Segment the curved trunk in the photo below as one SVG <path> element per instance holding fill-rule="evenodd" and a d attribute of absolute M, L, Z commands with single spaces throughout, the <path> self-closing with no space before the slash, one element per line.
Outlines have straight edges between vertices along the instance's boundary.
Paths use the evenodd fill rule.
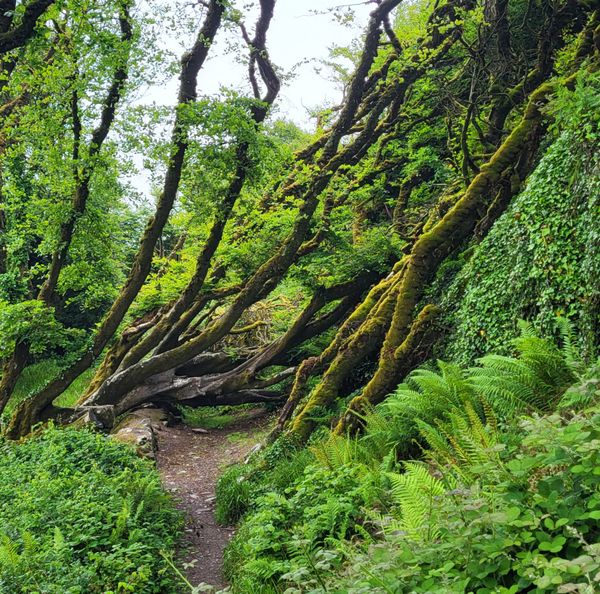
<path fill-rule="evenodd" d="M 314 317 L 325 305 L 352 296 L 359 296 L 374 279 L 373 273 L 367 273 L 349 282 L 318 291 L 285 333 L 245 361 L 236 362 L 223 354 L 213 353 L 204 353 L 178 367 L 154 374 L 122 395 L 118 395 L 113 392 L 97 392 L 81 404 L 82 408 L 113 406 L 116 416 L 147 402 L 160 402 L 183 403 L 196 406 L 205 406 L 234 401 L 240 403 L 245 396 L 251 402 L 282 399 L 281 392 L 265 392 L 265 388 L 281 383 L 295 373 L 295 367 L 290 367 L 263 380 L 259 376 L 260 372 L 276 364 L 277 359 L 285 352 L 330 327 L 336 320 L 336 316 L 325 315 L 318 318 Z M 97 394 L 102 394 L 101 400 Z"/>
<path fill-rule="evenodd" d="M 399 282 L 396 277 L 393 283 L 389 284 L 370 313 L 351 336 L 340 345 L 328 366 L 320 382 L 310 395 L 305 405 L 291 423 L 290 432 L 300 439 L 306 439 L 312 431 L 315 425 L 313 418 L 315 412 L 321 409 L 329 407 L 338 397 L 343 384 L 358 364 L 379 348 L 392 318 Z M 296 394 L 294 398 L 298 400 L 300 395 Z M 297 390 L 303 387 L 299 383 Z"/>
<path fill-rule="evenodd" d="M 532 157 L 539 145 L 544 125 L 544 119 L 541 109 L 554 89 L 554 85 L 547 83 L 538 88 L 532 95 L 522 120 L 490 160 L 473 180 L 462 197 L 453 207 L 433 228 L 422 235 L 415 244 L 408 259 L 399 290 L 393 317 L 380 356 L 377 370 L 362 392 L 361 398 L 369 402 L 379 401 L 397 384 L 401 369 L 406 367 L 406 355 L 400 348 L 409 333 L 416 307 L 442 261 L 471 235 L 490 204 L 490 197 L 495 195 L 495 189 L 508 168 L 515 168 L 520 180 L 527 176 L 533 164 Z M 492 213 L 497 219 L 502 210 L 498 208 Z M 517 190 L 519 184 L 512 184 L 509 188 Z M 503 206 L 507 205 L 509 201 L 503 200 Z"/>
<path fill-rule="evenodd" d="M 20 404 L 15 413 L 8 432 L 14 435 L 17 427 L 27 427 L 27 419 L 35 419 L 35 415 L 41 415 L 44 408 L 48 406 L 85 371 L 91 366 L 104 349 L 114 335 L 150 271 L 153 253 L 156 243 L 166 224 L 176 198 L 183 168 L 184 159 L 188 144 L 188 125 L 185 121 L 185 106 L 195 100 L 197 95 L 196 83 L 198 74 L 206 59 L 212 42 L 220 26 L 224 8 L 220 0 L 211 0 L 206 18 L 192 50 L 183 56 L 180 80 L 181 80 L 172 137 L 171 153 L 163 187 L 154 215 L 148 222 L 130 273 L 118 296 L 95 335 L 90 349 L 37 394 Z"/>
<path fill-rule="evenodd" d="M 77 92 L 73 90 L 71 104 L 73 135 L 73 175 L 75 182 L 75 189 L 72 200 L 71 210 L 67 219 L 60 227 L 57 246 L 53 253 L 47 276 L 38 293 L 37 299 L 47 305 L 51 305 L 55 299 L 57 286 L 60 274 L 66 263 L 78 219 L 85 214 L 88 201 L 93 168 L 89 163 L 81 165 L 81 134 L 82 128 L 79 110 L 79 97 Z M 99 124 L 92 133 L 87 152 L 87 158 L 91 164 L 100 152 L 115 119 L 117 106 L 121 98 L 128 75 L 129 58 L 128 48 L 133 36 L 133 32 L 129 10 L 129 2 L 125 1 L 121 7 L 119 22 L 121 33 L 121 42 L 127 46 L 126 54 L 115 70 L 110 87 L 104 100 Z M 29 346 L 25 343 L 20 343 L 6 366 L 0 382 L 0 414 L 5 409 L 19 376 L 29 361 Z"/>

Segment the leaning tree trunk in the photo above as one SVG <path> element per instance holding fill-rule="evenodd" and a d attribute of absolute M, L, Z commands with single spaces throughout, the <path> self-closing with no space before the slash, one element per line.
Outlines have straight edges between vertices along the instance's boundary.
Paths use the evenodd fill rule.
<path fill-rule="evenodd" d="M 545 121 L 541 109 L 556 86 L 548 83 L 538 88 L 532 95 L 522 120 L 471 183 L 463 195 L 443 218 L 417 240 L 398 274 L 399 280 L 386 297 L 385 304 L 369 316 L 329 366 L 322 379 L 290 426 L 289 433 L 301 440 L 306 440 L 315 426 L 313 418 L 315 409 L 331 406 L 338 396 L 342 384 L 356 364 L 363 360 L 379 346 L 379 341 L 385 336 L 380 352 L 378 367 L 374 375 L 358 397 L 353 400 L 348 411 L 338 425 L 337 431 L 342 432 L 368 407 L 382 400 L 398 382 L 402 372 L 407 372 L 417 361 L 411 361 L 414 343 L 419 342 L 435 309 L 428 305 L 415 321 L 414 311 L 441 262 L 468 239 L 488 206 L 498 184 L 508 171 L 518 170 L 519 179 L 523 180 L 531 168 L 533 155 L 539 144 Z"/>
<path fill-rule="evenodd" d="M 247 308 L 266 296 L 280 281 L 301 252 L 311 225 L 311 219 L 319 203 L 319 198 L 337 171 L 346 166 L 358 163 L 377 139 L 388 130 L 413 83 L 437 61 L 442 60 L 457 39 L 460 29 L 453 10 L 446 10 L 445 18 L 452 23 L 447 37 L 437 34 L 443 22 L 436 17 L 431 25 L 431 37 L 424 41 L 424 46 L 430 52 L 409 57 L 401 78 L 395 77 L 373 96 L 368 75 L 376 56 L 379 45 L 381 21 L 390 10 L 398 4 L 400 0 L 390 0 L 381 4 L 372 14 L 361 59 L 349 88 L 347 99 L 336 123 L 319 148 L 315 175 L 305 182 L 303 162 L 278 189 L 279 200 L 289 196 L 299 197 L 302 201 L 294 228 L 278 252 L 260 267 L 248 281 L 228 309 L 198 336 L 169 350 L 158 349 L 149 359 L 138 361 L 136 356 L 129 367 L 124 366 L 104 383 L 89 400 L 88 404 L 101 405 L 116 403 L 121 399 L 131 399 L 131 392 L 136 392 L 135 401 L 139 398 L 140 387 L 146 382 L 158 382 L 160 389 L 176 368 L 211 348 L 229 332 Z M 365 119 L 361 129 L 351 143 L 340 148 L 341 139 L 351 131 L 356 118 Z M 387 300 L 384 308 L 389 316 L 393 310 L 393 301 Z M 380 333 L 385 333 L 385 324 L 381 324 Z"/>
<path fill-rule="evenodd" d="M 268 295 L 307 246 L 306 239 L 311 228 L 313 215 L 319 203 L 319 198 L 336 172 L 342 167 L 360 158 L 370 144 L 385 131 L 385 127 L 377 126 L 381 115 L 395 98 L 398 90 L 397 84 L 392 85 L 371 107 L 369 111 L 360 112 L 361 104 L 360 100 L 369 81 L 367 75 L 377 54 L 379 35 L 379 26 L 383 17 L 398 4 L 401 0 L 386 0 L 373 12 L 366 38 L 366 48 L 350 88 L 347 102 L 338 120 L 329 134 L 317 159 L 318 173 L 306 181 L 303 166 L 299 166 L 296 174 L 301 180 L 296 180 L 293 173 L 279 189 L 281 197 L 293 196 L 301 199 L 301 205 L 292 231 L 277 253 L 261 266 L 245 284 L 228 309 L 197 336 L 164 352 L 157 351 L 150 357 L 120 370 L 104 382 L 88 400 L 87 404 L 100 405 L 116 403 L 120 400 L 137 401 L 144 382 L 163 387 L 170 377 L 174 378 L 178 368 L 212 347 L 230 332 L 247 308 Z M 354 120 L 358 112 L 366 122 L 363 130 L 352 143 L 337 151 L 342 138 L 351 131 Z M 410 71 L 415 78 L 416 66 L 411 65 Z M 400 92 L 405 93 L 409 83 L 400 88 Z M 15 433 L 20 431 L 15 422 Z"/>
<path fill-rule="evenodd" d="M 489 228 L 505 210 L 511 198 L 518 194 L 526 178 L 534 168 L 536 155 L 549 119 L 544 109 L 553 93 L 560 87 L 574 88 L 576 74 L 565 79 L 541 84 L 530 96 L 521 121 L 487 164 L 474 179 L 463 196 L 438 224 L 420 238 L 414 245 L 405 270 L 394 313 L 393 319 L 380 354 L 378 367 L 374 375 L 359 395 L 351 401 L 346 412 L 337 425 L 336 432 L 340 434 L 354 427 L 364 411 L 383 400 L 407 372 L 415 366 L 413 349 L 411 345 L 415 334 L 421 331 L 425 309 L 417 319 L 413 320 L 414 310 L 423 297 L 426 289 L 442 261 L 477 230 L 481 233 Z M 589 26 L 581 33 L 580 48 L 587 44 Z M 595 70 L 598 66 L 598 50 L 590 67 Z M 579 50 L 574 63 L 579 65 L 583 57 Z M 595 24 L 599 15 L 595 12 L 589 22 Z"/>
<path fill-rule="evenodd" d="M 337 170 L 358 157 L 383 130 L 377 128 L 378 119 L 395 97 L 390 90 L 367 110 L 361 112 L 361 118 L 365 118 L 365 128 L 350 145 L 338 150 L 342 138 L 350 133 L 361 104 L 361 98 L 370 81 L 368 75 L 378 50 L 381 21 L 401 0 L 384 0 L 372 13 L 366 39 L 366 48 L 349 89 L 348 98 L 338 120 L 320 148 L 314 164 L 320 169 L 316 176 L 307 180 L 301 163 L 280 188 L 280 197 L 292 196 L 300 199 L 299 212 L 292 232 L 276 254 L 263 264 L 241 289 L 226 312 L 197 335 L 163 352 L 160 347 L 147 359 L 139 360 L 128 366 L 124 366 L 104 382 L 89 400 L 95 404 L 101 404 L 109 400 L 132 399 L 134 391 L 146 382 L 162 385 L 168 375 L 174 378 L 177 369 L 213 346 L 231 331 L 248 307 L 268 295 L 299 256 L 312 225 L 312 217 L 319 203 L 319 197 Z M 22 405 L 13 418 L 8 434 L 15 437 L 27 432 L 33 419 L 47 416 L 54 398 L 94 361 L 113 334 L 146 276 L 149 260 L 143 258 L 134 268 L 133 277 L 127 283 L 96 336 L 93 347 L 85 356 L 37 395 Z M 255 38 L 251 43 L 256 48 L 251 57 L 251 70 L 257 64 L 264 81 L 275 74 L 265 58 L 264 40 L 266 29 L 260 21 L 269 24 L 274 0 L 265 0 L 261 5 L 261 15 Z M 178 129 L 176 158 L 170 164 L 181 163 L 185 146 L 185 132 Z M 187 71 L 189 64 L 186 57 L 182 82 L 185 86 L 185 100 L 191 100 Z M 165 188 L 177 190 L 169 173 Z M 203 32 L 201 46 L 207 51 L 206 39 L 213 39 Z M 159 208 L 161 215 L 168 215 L 171 203 L 166 210 Z M 148 232 L 141 245 L 148 247 L 152 241 L 147 242 Z M 132 354 L 132 362 L 139 358 L 139 354 Z M 195 57 L 189 61 L 200 67 Z M 175 173 L 182 174 L 179 165 Z"/>
<path fill-rule="evenodd" d="M 345 432 L 365 409 L 381 400 L 402 375 L 428 356 L 438 308 L 423 302 L 426 289 L 442 261 L 476 232 L 484 233 L 505 208 L 528 173 L 545 124 L 541 109 L 554 85 L 542 85 L 531 96 L 522 120 L 478 173 L 465 190 L 444 199 L 408 252 L 386 279 L 377 283 L 342 325 L 330 347 L 319 357 L 293 363 L 289 350 L 339 322 L 377 279 L 319 290 L 283 336 L 242 360 L 234 360 L 218 352 L 222 339 L 248 328 L 237 326 L 247 309 L 268 296 L 299 258 L 320 244 L 323 233 L 314 234 L 314 216 L 334 178 L 363 161 L 379 140 L 398 131 L 415 82 L 434 68 L 444 69 L 455 59 L 450 52 L 461 38 L 462 25 L 454 10 L 461 0 L 436 8 L 425 38 L 413 55 L 403 55 L 396 70 L 391 59 L 373 72 L 384 29 L 397 55 L 405 52 L 386 22 L 390 10 L 401 0 L 383 0 L 373 12 L 365 38 L 365 50 L 347 92 L 347 98 L 333 127 L 299 155 L 287 178 L 277 185 L 264 204 L 292 202 L 300 206 L 292 230 L 279 249 L 241 285 L 218 313 L 203 310 L 209 303 L 203 291 L 207 275 L 216 268 L 213 259 L 223 235 L 224 224 L 236 201 L 245 178 L 245 145 L 238 146 L 238 167 L 229 189 L 224 220 L 216 220 L 198 259 L 196 271 L 181 297 L 156 313 L 156 324 L 142 324 L 116 343 L 81 406 L 81 411 L 104 411 L 112 418 L 146 403 L 204 405 L 278 401 L 283 393 L 276 387 L 296 374 L 291 393 L 278 426 L 282 429 L 303 398 L 309 377 L 322 373 L 322 379 L 290 425 L 290 434 L 306 440 L 314 426 L 314 413 L 321 407 L 329 407 L 340 395 L 357 364 L 378 353 L 378 368 L 337 427 L 338 432 Z M 56 413 L 51 403 L 79 372 L 91 364 L 101 352 L 95 348 L 63 376 L 23 407 L 9 429 L 9 436 L 17 437 L 27 432 L 32 424 Z M 129 281 L 100 332 L 101 351 L 112 337 L 145 278 L 143 271 L 132 286 Z M 264 50 L 264 35 L 258 33 L 251 45 L 251 70 L 257 64 L 268 89 L 270 76 L 274 76 Z M 282 363 L 285 367 L 265 376 L 264 371 Z M 205 326 L 200 327 L 198 316 L 208 315 Z M 272 6 L 274 0 L 263 0 L 261 8 Z M 334 308 L 319 316 L 326 304 Z M 528 94 L 520 84 L 518 96 Z"/>
<path fill-rule="evenodd" d="M 121 98 L 128 75 L 129 59 L 129 48 L 133 35 L 133 30 L 129 11 L 130 7 L 130 0 L 124 0 L 118 17 L 121 31 L 121 42 L 125 47 L 125 55 L 120 57 L 108 91 L 104 100 L 99 123 L 91 135 L 86 157 L 82 157 L 82 127 L 78 92 L 74 90 L 71 99 L 71 109 L 73 133 L 73 174 L 75 186 L 70 213 L 66 221 L 60 226 L 57 246 L 53 253 L 48 273 L 37 295 L 37 300 L 50 307 L 56 296 L 56 290 L 60 274 L 67 261 L 77 222 L 85 213 L 90 192 L 90 186 L 96 160 L 115 120 L 117 106 Z M 0 381 L 0 412 L 1 414 L 11 396 L 19 376 L 29 361 L 29 345 L 23 341 L 16 345 L 14 353 L 5 366 Z"/>
<path fill-rule="evenodd" d="M 155 245 L 167 222 L 177 195 L 188 144 L 188 125 L 185 120 L 185 107 L 197 99 L 197 77 L 208 55 L 210 47 L 220 26 L 224 10 L 223 4 L 218 0 L 211 0 L 205 20 L 191 51 L 183 55 L 176 118 L 173 128 L 170 159 L 165 177 L 163 190 L 157 204 L 154 216 L 148 221 L 130 273 L 117 298 L 95 334 L 91 347 L 80 358 L 46 386 L 38 393 L 22 402 L 13 415 L 7 435 L 22 435 L 27 433 L 32 425 L 52 414 L 52 402 L 92 365 L 114 335 L 150 272 Z"/>

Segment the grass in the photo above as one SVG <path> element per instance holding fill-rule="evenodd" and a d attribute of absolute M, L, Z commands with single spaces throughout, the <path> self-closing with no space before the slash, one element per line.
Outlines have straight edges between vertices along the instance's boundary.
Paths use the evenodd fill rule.
<path fill-rule="evenodd" d="M 18 403 L 42 389 L 48 382 L 57 376 L 61 369 L 61 365 L 58 361 L 50 360 L 31 365 L 24 369 L 16 385 L 11 399 L 4 413 L 3 417 L 8 418 Z M 56 406 L 67 407 L 73 407 L 76 402 L 84 391 L 91 380 L 95 372 L 94 368 L 86 371 L 73 382 L 59 397 L 55 402 Z"/>
<path fill-rule="evenodd" d="M 195 409 L 184 407 L 182 410 L 183 420 L 190 427 L 206 429 L 223 429 L 232 425 L 236 420 L 236 415 L 221 411 L 221 407 L 206 407 Z"/>
<path fill-rule="evenodd" d="M 269 432 L 269 429 L 256 429 L 256 428 L 250 431 L 241 431 L 230 433 L 227 437 L 227 441 L 231 444 L 238 445 L 251 444 L 262 442 Z"/>
<path fill-rule="evenodd" d="M 184 422 L 191 427 L 209 430 L 229 428 L 250 416 L 256 409 L 256 405 L 242 405 L 234 407 L 230 406 L 193 408 L 181 407 Z"/>

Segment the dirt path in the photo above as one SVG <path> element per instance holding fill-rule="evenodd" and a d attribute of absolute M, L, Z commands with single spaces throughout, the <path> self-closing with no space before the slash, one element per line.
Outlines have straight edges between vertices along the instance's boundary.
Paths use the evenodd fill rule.
<path fill-rule="evenodd" d="M 229 464 L 243 460 L 259 440 L 261 431 L 267 426 L 268 418 L 264 411 L 258 410 L 237 420 L 229 427 L 222 429 L 212 429 L 204 433 L 200 430 L 194 430 L 182 424 L 163 428 L 158 433 L 158 445 L 157 462 L 165 488 L 174 495 L 178 508 L 186 514 L 186 525 L 181 562 L 189 567 L 182 571 L 193 586 L 203 583 L 218 587 L 226 586 L 222 571 L 222 559 L 224 549 L 234 533 L 232 528 L 218 525 L 214 517 L 216 483 L 223 468 Z"/>

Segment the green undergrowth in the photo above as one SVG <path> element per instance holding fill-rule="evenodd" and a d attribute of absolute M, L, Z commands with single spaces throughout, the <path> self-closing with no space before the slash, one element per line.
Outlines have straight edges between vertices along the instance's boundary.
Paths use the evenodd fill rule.
<path fill-rule="evenodd" d="M 513 346 L 514 356 L 489 355 L 469 370 L 449 363 L 416 371 L 387 401 L 366 415 L 366 432 L 357 439 L 320 433 L 308 448 L 298 448 L 285 437 L 255 457 L 252 465 L 231 467 L 222 477 L 217 491 L 222 521 L 243 520 L 225 554 L 225 568 L 235 593 L 382 593 L 421 592 L 438 593 L 597 592 L 600 581 L 600 367 L 586 368 L 573 349 L 573 339 L 564 327 L 560 348 L 527 328 Z"/>
<path fill-rule="evenodd" d="M 104 436 L 85 430 L 51 428 L 21 444 L 0 443 L 0 592 L 7 594 L 75 594 L 168 593 L 177 591 L 172 572 L 163 556 L 172 553 L 182 522 L 168 495 L 162 490 L 158 474 L 150 462 L 139 459 L 131 448 L 118 444 Z"/>
<path fill-rule="evenodd" d="M 297 446 L 283 437 L 265 451 L 260 457 L 262 463 L 249 465 L 241 464 L 229 466 L 220 477 L 216 490 L 216 517 L 219 523 L 227 525 L 234 524 L 246 513 L 252 503 L 273 490 L 281 494 L 296 481 L 298 476 L 301 476 L 306 466 L 314 462 L 314 457 L 309 450 Z"/>
<path fill-rule="evenodd" d="M 182 407 L 181 411 L 185 424 L 191 427 L 207 429 L 224 429 L 232 426 L 241 421 L 251 416 L 257 409 L 257 405 L 251 404 L 250 405 L 228 406 L 206 407 L 193 408 L 187 407 Z"/>

